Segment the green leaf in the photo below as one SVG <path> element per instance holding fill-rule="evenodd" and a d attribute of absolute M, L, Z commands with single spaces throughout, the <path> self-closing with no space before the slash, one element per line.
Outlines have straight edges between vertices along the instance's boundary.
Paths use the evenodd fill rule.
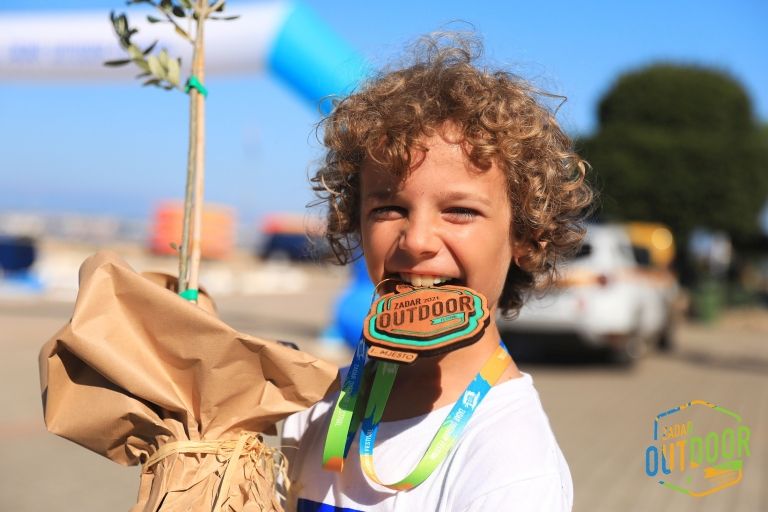
<path fill-rule="evenodd" d="M 147 21 L 152 24 L 156 23 L 160 23 L 165 21 L 150 15 L 147 15 Z"/>
<path fill-rule="evenodd" d="M 160 3 L 160 9 L 166 12 L 170 13 L 172 10 L 173 5 L 171 0 L 161 0 Z"/>
<path fill-rule="evenodd" d="M 125 65 L 131 62 L 133 60 L 129 59 L 119 59 L 121 60 L 116 60 L 106 61 L 103 63 L 105 66 L 116 67 Z"/>
<path fill-rule="evenodd" d="M 129 37 L 127 19 L 125 14 L 116 15 L 113 10 L 110 14 L 110 18 L 112 22 L 115 32 L 121 40 L 125 39 Z"/>
<path fill-rule="evenodd" d="M 157 57 L 151 54 L 147 59 L 148 66 L 151 73 L 157 78 L 162 79 L 165 77 L 165 72 L 159 61 Z"/>
<path fill-rule="evenodd" d="M 191 41 L 191 38 L 188 33 L 178 26 L 175 26 L 175 29 L 176 33 L 177 33 L 186 39 L 190 41 Z"/>
<path fill-rule="evenodd" d="M 141 53 L 143 53 L 143 55 L 147 55 L 154 49 L 158 42 L 159 41 L 155 41 Z"/>
<path fill-rule="evenodd" d="M 173 15 L 177 17 L 184 18 L 186 15 L 185 11 L 180 6 L 174 5 L 172 9 L 172 11 Z"/>
<path fill-rule="evenodd" d="M 241 17 L 240 15 L 233 15 L 231 16 L 217 17 L 211 16 L 210 19 L 217 20 L 224 20 L 226 21 L 233 20 L 237 19 Z"/>
<path fill-rule="evenodd" d="M 147 72 L 143 72 L 135 76 L 136 79 L 142 79 L 151 76 L 151 73 Z"/>
<path fill-rule="evenodd" d="M 193 4 L 191 0 L 180 0 L 182 5 L 185 9 L 193 9 Z"/>
<path fill-rule="evenodd" d="M 164 69 L 168 69 L 168 60 L 169 60 L 167 51 L 168 50 L 164 49 L 158 54 L 158 60 L 160 64 Z"/>
<path fill-rule="evenodd" d="M 176 86 L 178 86 L 180 82 L 180 59 L 169 59 L 167 62 L 167 81 Z"/>
<path fill-rule="evenodd" d="M 158 78 L 154 78 L 152 79 L 147 80 L 141 85 L 144 86 L 148 86 L 153 85 L 158 86 L 161 84 L 161 80 L 157 79 Z"/>

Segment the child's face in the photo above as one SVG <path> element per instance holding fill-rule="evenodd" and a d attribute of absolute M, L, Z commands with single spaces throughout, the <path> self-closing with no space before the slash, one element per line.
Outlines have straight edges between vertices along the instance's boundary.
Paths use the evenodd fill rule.
<path fill-rule="evenodd" d="M 470 163 L 460 145 L 446 142 L 439 134 L 422 140 L 429 150 L 421 164 L 410 172 L 406 180 L 401 182 L 369 160 L 364 163 L 361 170 L 361 229 L 362 245 L 370 277 L 375 284 L 387 277 L 395 277 L 420 285 L 432 284 L 433 277 L 456 279 L 457 283 L 481 292 L 488 298 L 490 308 L 495 308 L 502 291 L 507 271 L 513 256 L 513 243 L 511 236 L 512 213 L 504 173 L 494 164 L 488 170 L 479 170 Z"/>

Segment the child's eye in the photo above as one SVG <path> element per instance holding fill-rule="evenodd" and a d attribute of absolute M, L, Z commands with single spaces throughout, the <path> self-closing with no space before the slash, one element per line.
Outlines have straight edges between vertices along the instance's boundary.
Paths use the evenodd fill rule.
<path fill-rule="evenodd" d="M 452 222 L 463 223 L 469 222 L 473 220 L 477 217 L 478 213 L 476 210 L 470 208 L 458 207 L 452 207 L 454 208 L 449 208 L 444 211 L 445 216 Z"/>
<path fill-rule="evenodd" d="M 405 212 L 404 208 L 396 206 L 390 205 L 385 206 L 377 207 L 371 210 L 369 215 L 372 220 L 394 220 L 399 219 L 405 216 Z"/>

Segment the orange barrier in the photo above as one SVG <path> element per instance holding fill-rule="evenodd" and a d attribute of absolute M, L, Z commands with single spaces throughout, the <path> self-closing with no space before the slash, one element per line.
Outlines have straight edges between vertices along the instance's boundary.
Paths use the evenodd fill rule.
<path fill-rule="evenodd" d="M 312 237 L 320 237 L 324 235 L 325 229 L 325 219 L 317 217 L 307 216 L 303 214 L 289 213 L 272 213 L 266 215 L 262 221 L 262 233 L 266 235 L 279 234 L 297 234 L 306 235 Z"/>
<path fill-rule="evenodd" d="M 204 259 L 225 259 L 231 256 L 234 248 L 235 230 L 235 217 L 234 210 L 230 207 L 208 204 L 204 206 L 201 246 L 201 254 Z M 169 255 L 178 253 L 171 245 L 174 244 L 180 247 L 182 236 L 183 213 L 183 204 L 175 203 L 163 203 L 158 206 L 154 213 L 149 244 L 151 252 L 162 255 Z"/>

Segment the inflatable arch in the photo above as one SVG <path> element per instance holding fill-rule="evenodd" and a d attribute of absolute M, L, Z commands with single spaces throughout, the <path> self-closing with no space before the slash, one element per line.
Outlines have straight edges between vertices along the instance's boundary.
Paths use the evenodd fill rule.
<path fill-rule="evenodd" d="M 310 9 L 301 3 L 271 2 L 231 6 L 230 12 L 242 16 L 236 21 L 212 21 L 206 25 L 206 76 L 244 74 L 266 70 L 296 92 L 313 106 L 318 106 L 325 96 L 348 93 L 367 72 L 368 68 L 362 56 L 336 34 Z M 103 66 L 103 61 L 124 58 L 126 53 L 119 47 L 106 12 L 50 12 L 0 13 L 0 81 L 109 81 L 131 79 L 138 72 L 132 66 L 111 68 Z M 177 36 L 164 24 L 148 24 L 144 15 L 150 11 L 127 10 L 131 24 L 139 29 L 136 40 L 143 47 L 156 40 L 173 55 L 182 57 L 182 64 L 189 64 L 191 57 L 190 45 Z"/>

